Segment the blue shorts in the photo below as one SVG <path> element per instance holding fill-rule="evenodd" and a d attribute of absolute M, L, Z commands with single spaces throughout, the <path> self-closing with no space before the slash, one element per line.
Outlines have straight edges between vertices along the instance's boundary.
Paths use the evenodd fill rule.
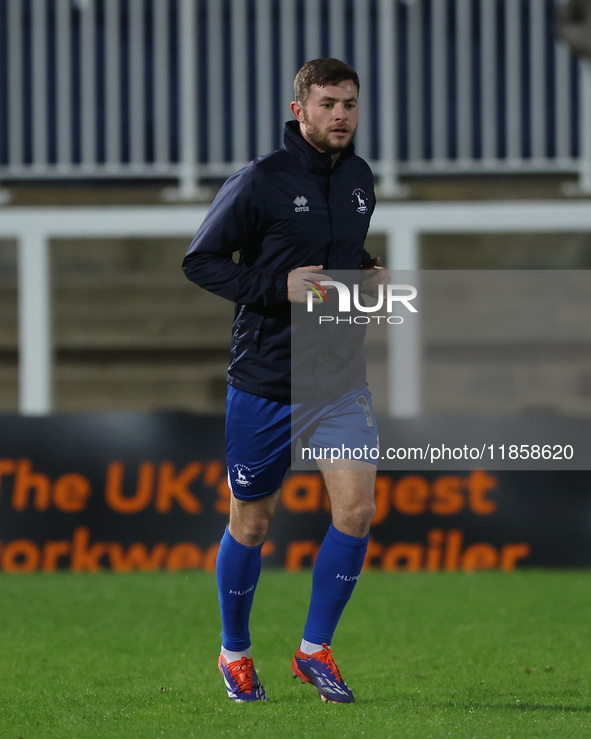
<path fill-rule="evenodd" d="M 324 450 L 337 448 L 378 450 L 379 444 L 378 430 L 373 414 L 372 397 L 366 384 L 348 392 L 332 402 L 292 405 L 269 400 L 235 388 L 228 385 L 226 413 L 226 453 L 229 485 L 235 497 L 241 500 L 254 500 L 270 496 L 281 486 L 283 479 L 291 464 L 296 442 L 310 450 L 309 457 L 314 460 L 325 456 Z M 377 465 L 377 458 L 362 458 Z"/>

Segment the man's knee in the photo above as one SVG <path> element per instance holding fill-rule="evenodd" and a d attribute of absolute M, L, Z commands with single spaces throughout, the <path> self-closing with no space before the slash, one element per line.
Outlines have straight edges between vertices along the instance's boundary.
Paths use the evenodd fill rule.
<path fill-rule="evenodd" d="M 341 514 L 351 527 L 361 530 L 369 529 L 376 512 L 376 505 L 373 497 L 352 502 L 342 510 Z"/>
<path fill-rule="evenodd" d="M 338 529 L 347 534 L 357 537 L 363 537 L 367 534 L 376 511 L 375 496 L 375 484 L 376 470 L 375 466 L 367 463 L 359 462 L 353 465 L 348 464 L 342 467 L 320 464 L 319 466 L 324 477 L 331 502 L 333 522 Z"/>
<path fill-rule="evenodd" d="M 266 538 L 270 522 L 270 520 L 262 517 L 256 517 L 252 516 L 246 517 L 237 517 L 235 516 L 230 519 L 229 529 L 230 533 L 234 539 L 245 546 L 254 547 L 263 543 Z"/>
<path fill-rule="evenodd" d="M 233 538 L 243 545 L 252 547 L 260 545 L 266 538 L 270 524 L 274 517 L 280 501 L 280 489 L 267 498 L 253 501 L 245 501 L 239 500 L 232 496 L 230 510 L 230 519 L 229 530 Z"/>

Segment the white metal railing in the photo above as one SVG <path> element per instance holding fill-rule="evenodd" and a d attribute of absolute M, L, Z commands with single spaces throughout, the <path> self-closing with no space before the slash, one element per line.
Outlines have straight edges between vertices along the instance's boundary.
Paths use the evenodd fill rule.
<path fill-rule="evenodd" d="M 332 54 L 356 66 L 362 82 L 362 107 L 357 143 L 359 152 L 373 165 L 383 193 L 397 194 L 399 174 L 531 172 L 578 172 L 581 188 L 591 193 L 591 72 L 554 36 L 554 0 L 0 0 L 0 179 L 61 178 L 145 178 L 177 180 L 181 197 L 196 198 L 203 178 L 224 178 L 245 162 L 280 145 L 283 120 L 288 119 L 294 74 L 305 59 Z"/>
<path fill-rule="evenodd" d="M 159 207 L 57 208 L 7 208 L 0 211 L 0 238 L 16 238 L 18 247 L 19 329 L 19 409 L 22 414 L 43 415 L 52 411 L 53 343 L 51 329 L 50 239 L 60 237 L 115 237 L 135 236 L 152 238 L 182 236 L 189 239 L 199 226 L 208 210 L 204 207 Z M 387 266 L 392 270 L 417 270 L 419 265 L 419 240 L 422 233 L 443 233 L 530 232 L 533 224 L 539 232 L 591 232 L 591 206 L 585 202 L 528 202 L 465 203 L 400 203 L 378 204 L 372 218 L 372 232 L 386 234 L 388 251 Z M 399 417 L 418 415 L 421 407 L 420 380 L 420 336 L 405 336 L 403 350 L 396 346 L 396 332 L 393 333 L 389 365 L 389 413 Z"/>

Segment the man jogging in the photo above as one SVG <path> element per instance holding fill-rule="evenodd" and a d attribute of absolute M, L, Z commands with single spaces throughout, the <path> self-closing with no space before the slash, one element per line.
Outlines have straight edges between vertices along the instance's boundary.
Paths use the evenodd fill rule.
<path fill-rule="evenodd" d="M 290 303 L 306 302 L 310 281 L 327 279 L 322 270 L 380 269 L 363 247 L 375 201 L 372 173 L 367 164 L 355 154 L 352 143 L 357 128 L 359 80 L 353 68 L 335 59 L 316 59 L 305 64 L 295 77 L 295 100 L 290 107 L 296 119 L 285 125 L 284 148 L 258 159 L 228 179 L 216 197 L 185 258 L 183 268 L 188 279 L 236 304 L 228 379 L 226 438 L 228 480 L 232 492 L 229 522 L 221 541 L 216 568 L 222 623 L 222 646 L 219 663 L 229 698 L 238 701 L 268 700 L 254 669 L 249 629 L 250 611 L 261 569 L 261 548 L 280 502 L 281 484 L 291 462 Z M 339 673 L 330 649 L 331 639 L 363 566 L 374 511 L 375 463 L 359 461 L 338 469 L 327 460 L 318 461 L 331 502 L 332 522 L 315 560 L 309 611 L 301 642 L 292 661 L 293 676 L 315 685 L 323 701 L 354 703 L 353 693 Z M 311 443 L 321 447 L 326 435 L 342 432 L 350 445 L 377 447 L 378 441 L 363 361 L 358 352 L 349 359 L 359 367 L 336 366 L 331 369 L 330 385 L 339 390 L 315 416 L 307 432 Z M 385 272 L 371 274 L 378 283 Z M 239 263 L 231 258 L 239 251 Z"/>

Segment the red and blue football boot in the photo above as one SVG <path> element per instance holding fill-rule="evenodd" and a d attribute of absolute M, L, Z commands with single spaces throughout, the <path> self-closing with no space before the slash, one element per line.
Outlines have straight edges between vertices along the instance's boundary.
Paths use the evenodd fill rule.
<path fill-rule="evenodd" d="M 330 649 L 327 644 L 323 644 L 323 649 L 310 655 L 305 654 L 298 648 L 292 662 L 293 678 L 299 677 L 303 683 L 311 683 L 316 687 L 323 702 L 344 703 L 354 703 L 355 699 L 351 690 L 344 681 L 334 660 Z"/>
<path fill-rule="evenodd" d="M 264 701 L 268 700 L 265 690 L 259 680 L 253 665 L 253 660 L 244 656 L 239 660 L 228 663 L 224 656 L 220 654 L 218 665 L 221 673 L 223 677 L 229 698 L 234 701 L 239 702 Z"/>

